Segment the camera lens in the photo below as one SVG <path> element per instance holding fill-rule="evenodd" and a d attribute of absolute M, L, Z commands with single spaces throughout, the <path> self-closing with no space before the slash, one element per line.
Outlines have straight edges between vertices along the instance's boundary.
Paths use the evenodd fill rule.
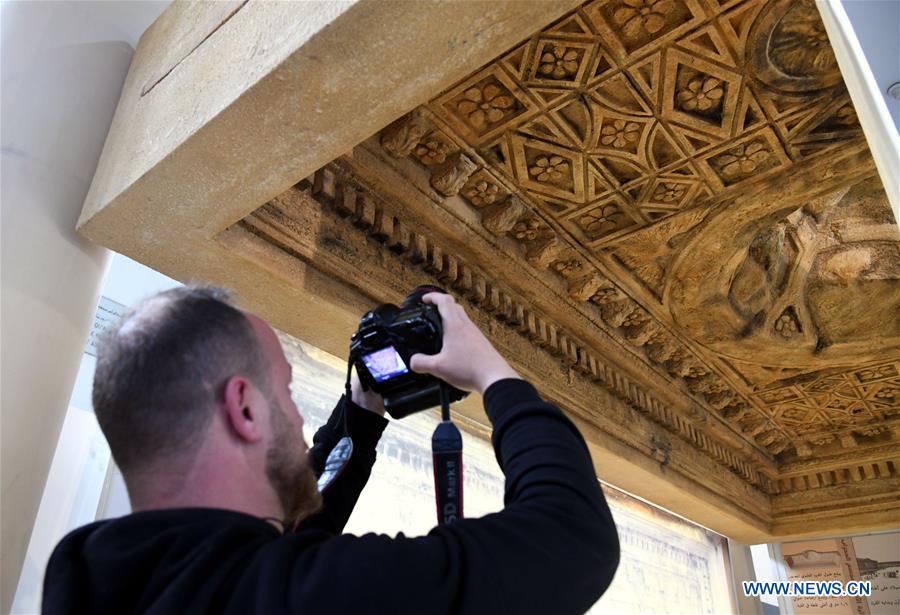
<path fill-rule="evenodd" d="M 401 307 L 407 307 L 421 302 L 424 295 L 433 292 L 438 292 L 447 294 L 445 290 L 435 285 L 420 285 L 413 290 L 406 298 Z"/>

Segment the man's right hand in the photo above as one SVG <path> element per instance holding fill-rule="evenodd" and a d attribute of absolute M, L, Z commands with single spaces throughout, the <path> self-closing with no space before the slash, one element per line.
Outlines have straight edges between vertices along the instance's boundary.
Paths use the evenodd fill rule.
<path fill-rule="evenodd" d="M 457 303 L 451 295 L 436 292 L 427 294 L 422 297 L 423 302 L 437 306 L 442 319 L 443 331 L 443 343 L 441 351 L 435 355 L 416 354 L 411 357 L 410 366 L 414 372 L 431 374 L 460 389 L 484 393 L 491 384 L 503 378 L 521 378 L 495 349 L 481 331 L 470 319 L 462 306 Z"/>

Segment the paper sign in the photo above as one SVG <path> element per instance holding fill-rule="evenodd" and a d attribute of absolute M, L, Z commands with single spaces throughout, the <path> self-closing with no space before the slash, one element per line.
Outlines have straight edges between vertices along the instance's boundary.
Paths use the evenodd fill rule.
<path fill-rule="evenodd" d="M 84 352 L 89 355 L 96 357 L 97 353 L 97 342 L 99 338 L 103 333 L 111 328 L 127 310 L 127 307 L 104 296 L 101 296 L 95 315 L 89 337 Z"/>

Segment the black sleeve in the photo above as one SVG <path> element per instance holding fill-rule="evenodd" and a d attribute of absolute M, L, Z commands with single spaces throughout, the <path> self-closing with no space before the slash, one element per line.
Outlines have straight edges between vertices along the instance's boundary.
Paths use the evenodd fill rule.
<path fill-rule="evenodd" d="M 292 598 L 302 603 L 328 599 L 331 612 L 437 613 L 582 614 L 602 595 L 611 582 L 619 561 L 619 542 L 612 516 L 602 493 L 585 442 L 571 421 L 555 406 L 542 400 L 533 386 L 519 379 L 506 379 L 493 384 L 485 393 L 484 404 L 494 427 L 492 442 L 505 477 L 505 509 L 477 519 L 465 519 L 432 529 L 427 536 L 412 538 L 369 534 L 359 537 L 344 535 L 328 540 L 316 549 L 314 572 L 297 581 Z"/>
<path fill-rule="evenodd" d="M 317 478 L 322 474 L 329 453 L 344 435 L 344 412 L 348 412 L 348 430 L 353 443 L 353 451 L 348 465 L 323 494 L 323 510 L 303 521 L 294 530 L 321 529 L 334 534 L 341 534 L 369 477 L 377 455 L 375 448 L 388 422 L 384 417 L 360 407 L 351 400 L 346 404 L 342 395 L 329 419 L 313 436 L 313 445 L 309 450 L 310 464 Z"/>

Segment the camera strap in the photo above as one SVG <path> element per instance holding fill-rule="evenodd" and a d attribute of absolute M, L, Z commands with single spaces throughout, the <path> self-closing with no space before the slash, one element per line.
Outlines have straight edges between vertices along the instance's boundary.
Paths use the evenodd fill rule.
<path fill-rule="evenodd" d="M 329 487 L 348 465 L 353 451 L 353 441 L 349 434 L 349 410 L 348 403 L 351 398 L 351 381 L 352 362 L 348 362 L 348 367 L 344 400 L 342 409 L 343 429 L 344 434 L 329 454 L 326 460 L 324 468 L 317 482 L 318 491 L 322 493 Z"/>
<path fill-rule="evenodd" d="M 440 381 L 440 391 L 442 415 L 442 421 L 436 428 L 432 437 L 432 446 L 437 514 L 439 524 L 445 524 L 463 518 L 462 448 L 462 439 L 460 431 L 451 420 L 448 396 L 444 383 Z"/>

